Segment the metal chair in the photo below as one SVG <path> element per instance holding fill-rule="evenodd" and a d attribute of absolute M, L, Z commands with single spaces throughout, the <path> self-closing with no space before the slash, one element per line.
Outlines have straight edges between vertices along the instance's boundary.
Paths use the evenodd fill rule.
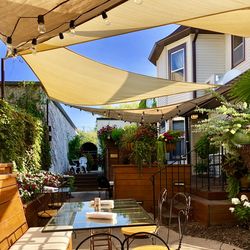
<path fill-rule="evenodd" d="M 167 242 L 169 242 L 169 232 L 173 216 L 173 211 L 174 207 L 177 211 L 178 230 L 179 232 L 179 241 L 177 250 L 181 249 L 182 239 L 183 241 L 183 236 L 185 232 L 189 217 L 190 210 L 191 204 L 191 198 L 189 194 L 187 197 L 187 195 L 181 192 L 177 192 L 172 198 L 170 203 L 169 216 L 169 223 L 167 237 Z"/>
<path fill-rule="evenodd" d="M 143 235 L 147 236 L 149 238 L 153 238 L 155 243 L 161 242 L 161 245 L 157 244 L 153 245 L 144 245 L 136 247 L 133 247 L 133 250 L 170 250 L 169 246 L 167 244 L 158 234 L 147 232 L 138 232 L 131 235 L 126 238 L 125 239 L 122 243 L 122 249 L 125 249 L 124 246 L 127 245 L 129 250 L 130 243 L 128 242 L 132 239 L 133 240 L 137 238 L 139 237 L 137 236 Z"/>
<path fill-rule="evenodd" d="M 101 248 L 102 250 L 105 245 L 110 250 L 112 249 L 112 243 L 113 245 L 112 239 L 116 240 L 116 243 L 118 244 L 119 248 L 117 248 L 117 245 L 115 247 L 115 249 L 122 249 L 122 241 L 116 236 L 110 233 L 95 233 L 97 234 L 92 234 L 80 242 L 76 248 L 74 249 L 78 250 L 84 242 L 90 241 L 90 250 L 94 250 L 95 247 L 103 247 Z M 97 243 L 98 244 L 93 244 L 93 243 Z"/>
<path fill-rule="evenodd" d="M 150 233 L 157 234 L 159 229 L 162 224 L 162 209 L 163 205 L 167 200 L 167 189 L 164 189 L 160 198 L 158 202 L 158 217 L 156 220 L 156 225 L 142 226 L 125 227 L 121 228 L 121 231 L 123 235 L 127 238 L 129 237 L 131 239 L 131 242 L 127 241 L 127 249 L 129 249 L 129 245 L 132 243 L 133 239 L 133 237 L 130 237 L 128 236 L 134 235 L 138 238 L 144 238 L 149 236 L 141 234 L 135 234 L 138 232 L 145 232 Z"/>

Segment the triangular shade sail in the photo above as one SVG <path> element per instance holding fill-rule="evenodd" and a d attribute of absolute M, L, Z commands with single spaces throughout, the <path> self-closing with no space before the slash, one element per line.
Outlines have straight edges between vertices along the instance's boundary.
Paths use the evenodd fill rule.
<path fill-rule="evenodd" d="M 132 73 L 111 67 L 86 58 L 69 50 L 64 48 L 54 50 L 41 52 L 36 55 L 24 55 L 23 57 L 35 73 L 42 83 L 49 97 L 53 99 L 67 104 L 76 105 L 84 105 L 89 106 L 128 102 L 157 97 L 164 96 L 210 88 L 215 85 L 193 83 L 179 82 Z"/>
<path fill-rule="evenodd" d="M 180 1 L 172 0 L 144 0 L 141 5 L 135 4 L 133 0 L 126 1 L 124 0 L 72 0 L 68 1 L 46 0 L 35 1 L 19 0 L 0 0 L 0 28 L 1 32 L 0 37 L 5 43 L 8 36 L 12 36 L 12 42 L 19 52 L 27 50 L 25 53 L 31 53 L 27 49 L 31 48 L 31 42 L 33 38 L 38 38 L 38 43 L 37 50 L 46 50 L 69 45 L 103 38 L 158 26 L 174 23 L 205 29 L 247 37 L 250 36 L 250 0 L 243 0 L 239 1 L 233 0 L 184 0 Z M 47 30 L 46 34 L 39 34 L 37 30 L 37 15 L 44 15 L 45 23 Z M 65 32 L 69 30 L 69 24 L 71 20 L 75 20 L 77 27 L 74 38 Z M 105 26 L 102 19 L 101 14 L 105 9 L 112 24 L 109 26 Z M 59 39 L 58 34 L 64 32 L 64 40 Z M 62 3 L 59 8 L 54 8 L 59 2 Z"/>
<path fill-rule="evenodd" d="M 187 101 L 181 103 L 175 104 L 159 107 L 154 108 L 138 109 L 115 109 L 95 108 L 74 106 L 75 108 L 96 114 L 106 117 L 131 122 L 138 122 L 151 123 L 162 122 L 160 121 L 171 119 L 177 116 L 184 116 L 191 113 L 196 107 L 202 107 L 208 103 L 208 101 L 211 106 L 211 102 L 217 98 L 211 93 L 204 95 L 204 96 Z M 231 85 L 222 86 L 215 91 L 219 94 L 223 95 L 227 93 Z"/>

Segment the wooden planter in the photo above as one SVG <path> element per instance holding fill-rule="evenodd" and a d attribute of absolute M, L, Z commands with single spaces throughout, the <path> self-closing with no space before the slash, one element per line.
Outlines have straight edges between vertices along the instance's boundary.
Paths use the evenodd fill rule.
<path fill-rule="evenodd" d="M 50 198 L 49 194 L 41 194 L 40 196 L 33 200 L 23 205 L 24 210 L 27 222 L 29 227 L 35 227 L 40 226 L 38 222 L 38 217 L 37 215 L 39 211 L 41 211 L 43 207 L 47 205 L 50 199 Z"/>

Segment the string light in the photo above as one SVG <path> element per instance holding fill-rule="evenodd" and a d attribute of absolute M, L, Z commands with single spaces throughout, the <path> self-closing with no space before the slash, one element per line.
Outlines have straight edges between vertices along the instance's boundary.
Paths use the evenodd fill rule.
<path fill-rule="evenodd" d="M 69 25 L 69 29 L 71 34 L 75 34 L 75 24 L 74 20 L 71 20 Z"/>
<path fill-rule="evenodd" d="M 111 23 L 109 19 L 108 20 L 108 16 L 106 12 L 104 11 L 103 10 L 102 14 L 101 14 L 105 24 L 108 25 L 112 24 Z"/>
<path fill-rule="evenodd" d="M 59 37 L 61 40 L 65 38 L 64 37 L 63 33 L 59 33 Z"/>
<path fill-rule="evenodd" d="M 36 54 L 37 50 L 36 52 L 37 39 L 36 38 L 32 39 L 32 41 L 31 48 L 32 54 Z"/>
<path fill-rule="evenodd" d="M 12 52 L 13 57 L 16 58 L 17 56 L 17 49 L 15 47 Z"/>
<path fill-rule="evenodd" d="M 12 38 L 11 37 L 7 37 L 6 43 L 7 45 L 7 56 L 11 56 L 13 53 Z"/>
<path fill-rule="evenodd" d="M 46 32 L 45 22 L 44 21 L 44 16 L 42 15 L 38 15 L 38 21 L 37 19 L 38 23 L 38 31 L 41 35 L 42 34 Z"/>

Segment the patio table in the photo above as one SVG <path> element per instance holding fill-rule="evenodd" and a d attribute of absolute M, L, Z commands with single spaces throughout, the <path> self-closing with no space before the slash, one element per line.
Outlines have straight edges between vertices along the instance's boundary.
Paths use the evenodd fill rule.
<path fill-rule="evenodd" d="M 101 219 L 93 219 L 87 218 L 86 213 L 89 212 L 94 212 L 95 210 L 90 201 L 84 202 L 78 202 L 64 203 L 62 207 L 59 209 L 58 214 L 50 219 L 43 229 L 43 232 L 70 231 L 83 230 L 88 229 L 95 229 L 114 228 L 130 226 L 135 226 L 155 225 L 154 221 L 149 215 L 135 200 L 129 199 L 119 199 L 114 201 L 114 208 L 109 208 L 101 207 L 101 211 L 106 212 L 110 212 L 118 214 L 115 220 Z"/>

